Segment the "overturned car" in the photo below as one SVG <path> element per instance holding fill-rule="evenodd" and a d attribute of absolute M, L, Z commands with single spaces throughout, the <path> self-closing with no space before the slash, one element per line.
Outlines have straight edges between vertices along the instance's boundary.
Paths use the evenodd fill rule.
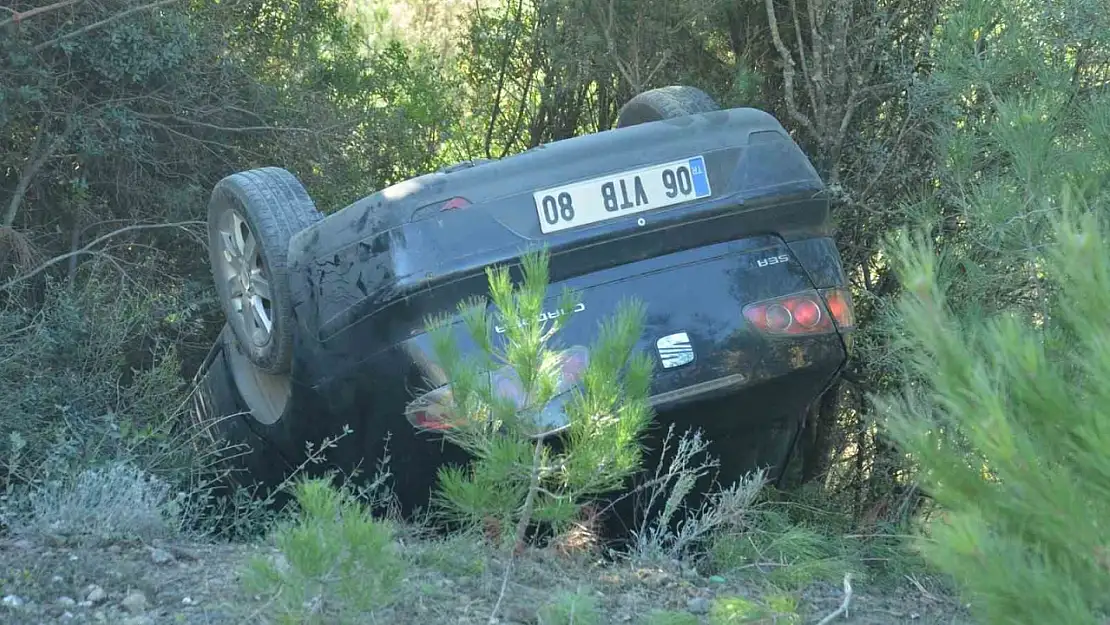
<path fill-rule="evenodd" d="M 760 466 L 781 471 L 797 443 L 807 409 L 835 379 L 846 360 L 853 321 L 852 302 L 834 241 L 824 184 L 805 155 L 772 115 L 750 108 L 720 110 L 706 94 L 690 87 L 668 87 L 641 94 L 624 105 L 615 129 L 547 144 L 498 160 L 469 161 L 388 187 L 324 217 L 292 173 L 274 167 L 232 174 L 216 185 L 209 204 L 210 261 L 227 323 L 198 374 L 197 419 L 228 440 L 249 445 L 254 451 L 241 460 L 253 478 L 267 483 L 279 480 L 304 460 L 307 445 L 337 434 L 346 423 L 354 430 L 327 453 L 328 464 L 344 470 L 375 464 L 388 440 L 396 493 L 404 511 L 426 504 L 440 465 L 466 460 L 461 451 L 434 434 L 437 415 L 421 407 L 435 363 L 425 318 L 454 311 L 461 300 L 487 293 L 486 266 L 518 264 L 523 253 L 543 247 L 550 251 L 550 306 L 545 314 L 558 316 L 559 293 L 570 286 L 579 302 L 560 332 L 572 383 L 599 324 L 625 297 L 634 297 L 647 306 L 641 348 L 652 354 L 656 365 L 651 389 L 658 433 L 670 425 L 701 428 L 721 462 L 719 478 L 726 482 Z"/>

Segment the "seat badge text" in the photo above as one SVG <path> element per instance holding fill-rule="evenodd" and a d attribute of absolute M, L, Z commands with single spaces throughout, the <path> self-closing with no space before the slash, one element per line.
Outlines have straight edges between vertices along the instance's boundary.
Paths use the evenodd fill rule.
<path fill-rule="evenodd" d="M 552 321 L 568 313 L 561 308 L 553 311 L 543 311 L 539 316 L 540 323 L 548 321 Z M 578 303 L 571 312 L 576 313 L 584 311 L 587 306 L 583 303 Z M 504 333 L 505 329 L 502 325 L 495 325 L 495 331 L 499 334 Z M 520 326 L 524 326 L 522 322 Z"/>
<path fill-rule="evenodd" d="M 761 268 L 773 265 L 786 263 L 790 262 L 790 256 L 786 254 L 774 256 L 756 260 L 756 265 Z"/>

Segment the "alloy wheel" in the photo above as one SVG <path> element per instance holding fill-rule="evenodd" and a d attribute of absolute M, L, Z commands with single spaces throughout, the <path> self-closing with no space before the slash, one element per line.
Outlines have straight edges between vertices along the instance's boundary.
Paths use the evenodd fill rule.
<path fill-rule="evenodd" d="M 271 279 L 256 236 L 250 225 L 237 211 L 230 209 L 223 213 L 218 222 L 218 243 L 221 247 L 220 276 L 227 288 L 229 320 L 243 331 L 240 335 L 248 337 L 256 347 L 263 347 L 271 341 L 273 330 L 273 306 L 271 291 Z"/>

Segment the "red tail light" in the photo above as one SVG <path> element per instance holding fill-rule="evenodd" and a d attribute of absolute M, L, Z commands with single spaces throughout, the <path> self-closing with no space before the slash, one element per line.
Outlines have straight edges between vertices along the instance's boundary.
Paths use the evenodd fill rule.
<path fill-rule="evenodd" d="M 765 333 L 776 335 L 806 335 L 830 333 L 838 329 L 845 331 L 854 329 L 854 317 L 851 296 L 849 291 L 840 288 L 794 294 L 749 305 L 743 309 L 743 315 L 751 323 Z"/>
<path fill-rule="evenodd" d="M 441 211 L 446 211 L 453 210 L 470 206 L 471 202 L 462 197 L 453 197 L 442 204 L 440 208 Z"/>
<path fill-rule="evenodd" d="M 553 398 L 539 413 L 536 425 L 539 430 L 550 433 L 563 429 L 570 423 L 562 407 L 570 397 L 570 391 L 582 380 L 588 364 L 588 348 L 581 346 L 574 346 L 559 353 L 561 376 Z M 430 430 L 443 430 L 458 426 L 452 422 L 453 401 L 450 385 L 445 385 L 422 395 L 410 403 L 404 415 L 415 428 Z M 493 392 L 499 397 L 512 400 L 520 410 L 525 408 L 526 400 L 524 388 L 513 367 L 506 366 L 489 373 L 489 379 Z"/>

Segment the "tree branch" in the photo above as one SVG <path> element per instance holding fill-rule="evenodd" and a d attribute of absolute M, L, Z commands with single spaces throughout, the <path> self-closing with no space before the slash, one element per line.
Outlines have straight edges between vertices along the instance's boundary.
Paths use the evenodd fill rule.
<path fill-rule="evenodd" d="M 17 11 L 8 7 L 0 7 L 1 8 L 11 13 L 12 17 L 6 20 L 0 22 L 0 29 L 13 23 L 18 24 L 31 17 L 44 13 L 59 9 L 83 1 L 81 0 L 62 0 L 62 1 L 49 5 L 32 9 L 22 12 Z"/>
<path fill-rule="evenodd" d="M 338 124 L 331 128 L 326 128 L 319 130 L 301 127 L 273 126 L 226 126 L 190 119 L 175 115 L 149 114 L 139 115 L 147 120 L 167 119 L 186 124 L 223 132 L 238 133 L 274 131 L 275 132 L 292 132 L 309 133 L 326 132 L 334 128 L 338 129 L 347 124 Z"/>
<path fill-rule="evenodd" d="M 514 34 L 506 45 L 502 56 L 498 75 L 496 91 L 484 141 L 484 153 L 487 158 L 494 158 L 492 152 L 492 142 L 496 123 L 501 114 L 501 103 L 508 71 L 508 65 L 518 38 Z M 520 0 L 517 5 L 514 27 L 518 27 L 522 24 L 523 0 Z"/>
<path fill-rule="evenodd" d="M 517 112 L 509 139 L 503 146 L 500 158 L 505 158 L 509 153 L 518 140 L 523 126 L 524 115 L 528 107 L 528 97 L 532 88 L 541 49 L 539 31 L 540 20 L 538 15 L 534 22 L 532 35 L 533 43 L 533 48 L 526 74 L 525 81 L 522 91 Z"/>
<path fill-rule="evenodd" d="M 0 227 L 12 227 L 26 193 L 30 186 L 33 179 L 53 154 L 61 139 L 48 139 L 48 129 L 45 119 L 40 128 L 40 132 L 32 150 L 32 157 L 22 172 L 12 196 L 0 222 Z"/>
<path fill-rule="evenodd" d="M 780 34 L 773 4 L 774 0 L 764 0 L 773 44 L 782 59 L 785 99 L 788 112 L 792 118 L 804 127 L 818 141 L 822 140 L 811 119 L 798 109 L 794 88 L 794 78 L 795 72 L 792 54 L 783 41 Z M 820 72 L 819 66 L 815 71 Z"/>
<path fill-rule="evenodd" d="M 613 31 L 615 20 L 615 0 L 609 0 L 607 12 L 598 2 L 594 4 L 599 14 L 599 25 L 609 53 L 621 77 L 625 79 L 634 94 L 638 94 L 642 90 L 642 86 L 632 74 L 631 70 L 623 61 L 617 51 Z"/>
<path fill-rule="evenodd" d="M 62 42 L 68 40 L 97 29 L 135 13 L 151 10 L 177 2 L 179 0 L 158 0 L 160 1 L 132 8 L 110 16 L 109 17 L 76 30 L 39 44 L 34 47 L 33 51 L 38 52 Z"/>
<path fill-rule="evenodd" d="M 813 111 L 818 111 L 818 106 L 814 90 L 815 82 L 807 61 L 805 51 L 805 47 L 796 0 L 789 0 L 789 8 L 794 25 L 795 35 L 802 72 L 803 83 Z"/>
<path fill-rule="evenodd" d="M 487 622 L 491 625 L 497 622 L 497 615 L 503 601 L 516 557 L 522 553 L 525 547 L 525 534 L 530 523 L 534 509 L 536 495 L 540 488 L 540 483 L 542 456 L 544 448 L 544 440 L 541 436 L 535 441 L 529 488 L 520 517 L 517 523 L 513 549 L 508 555 L 508 560 L 503 576 L 499 595 Z"/>
<path fill-rule="evenodd" d="M 92 249 L 105 241 L 128 232 L 143 230 L 170 228 L 182 228 L 192 225 L 204 225 L 204 222 L 194 220 L 161 224 L 136 224 L 115 230 L 95 239 L 80 249 L 56 256 L 41 264 L 33 270 L 11 279 L 0 286 L 0 291 L 6 291 L 18 284 L 29 279 L 51 267 L 76 255 L 94 253 Z"/>

